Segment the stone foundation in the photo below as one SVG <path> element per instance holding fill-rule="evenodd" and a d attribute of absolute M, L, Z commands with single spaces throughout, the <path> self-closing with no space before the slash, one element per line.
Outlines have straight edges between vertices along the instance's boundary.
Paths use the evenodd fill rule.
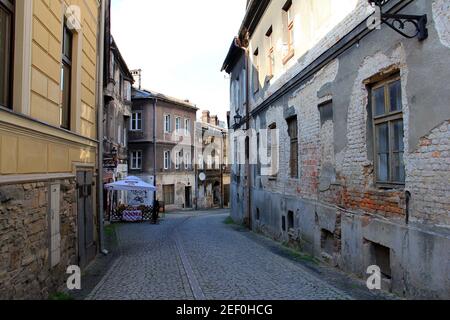
<path fill-rule="evenodd" d="M 47 299 L 49 295 L 63 289 L 67 279 L 66 270 L 69 265 L 77 264 L 77 240 L 76 189 L 75 179 L 61 180 L 20 184 L 0 185 L 0 299 Z M 61 185 L 60 212 L 61 256 L 60 263 L 54 268 L 50 268 L 50 247 L 49 186 L 56 183 Z"/>

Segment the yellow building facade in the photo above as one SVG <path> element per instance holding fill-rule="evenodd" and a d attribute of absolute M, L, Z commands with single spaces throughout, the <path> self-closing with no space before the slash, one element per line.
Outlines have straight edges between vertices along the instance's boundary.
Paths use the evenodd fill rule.
<path fill-rule="evenodd" d="M 98 250 L 98 223 L 96 199 L 98 142 L 97 137 L 97 106 L 98 52 L 102 42 L 100 38 L 101 2 L 97 0 L 0 0 L 0 18 L 12 25 L 0 38 L 9 55 L 10 73 L 4 72 L 5 88 L 0 104 L 0 244 L 0 298 L 44 297 L 64 284 L 64 275 L 69 265 L 86 266 Z"/>

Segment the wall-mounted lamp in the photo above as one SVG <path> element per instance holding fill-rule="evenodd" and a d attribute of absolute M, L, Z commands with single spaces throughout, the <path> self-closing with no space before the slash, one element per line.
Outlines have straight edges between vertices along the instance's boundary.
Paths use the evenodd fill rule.
<path fill-rule="evenodd" d="M 393 14 L 389 14 L 383 13 L 383 6 L 391 0 L 368 0 L 370 5 L 379 7 L 380 12 L 381 16 L 380 18 L 382 23 L 384 23 L 392 29 L 403 36 L 410 39 L 417 37 L 420 42 L 428 38 L 427 19 L 427 15 L 411 15 Z M 406 29 L 407 25 L 410 25 L 415 28 L 415 33 L 408 33 Z"/>
<path fill-rule="evenodd" d="M 241 123 L 242 121 L 242 117 L 237 111 L 236 114 L 234 117 L 235 122 L 235 126 L 239 126 Z"/>

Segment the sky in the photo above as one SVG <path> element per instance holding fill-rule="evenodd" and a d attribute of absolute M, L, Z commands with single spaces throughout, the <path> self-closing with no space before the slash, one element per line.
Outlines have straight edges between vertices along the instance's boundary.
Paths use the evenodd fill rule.
<path fill-rule="evenodd" d="M 245 13 L 246 0 L 112 0 L 112 33 L 120 50 L 130 69 L 142 69 L 142 85 L 144 89 L 152 90 L 181 99 L 188 99 L 200 109 L 197 115 L 199 119 L 202 110 L 210 110 L 212 115 L 218 114 L 221 121 L 226 121 L 226 113 L 229 109 L 229 82 L 228 75 L 220 72 L 221 67 L 233 39 L 237 34 Z"/>

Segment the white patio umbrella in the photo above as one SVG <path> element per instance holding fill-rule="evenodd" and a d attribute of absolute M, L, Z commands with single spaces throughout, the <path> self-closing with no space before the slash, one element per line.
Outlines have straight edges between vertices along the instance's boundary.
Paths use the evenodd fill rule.
<path fill-rule="evenodd" d="M 143 191 L 154 192 L 156 191 L 156 187 L 152 185 L 147 183 L 140 179 L 136 177 L 130 176 L 123 180 L 112 183 L 105 185 L 105 189 L 109 191 L 109 196 L 114 197 L 113 191 Z M 110 221 L 111 221 L 113 209 L 113 200 L 111 197 L 110 204 L 111 202 L 110 211 Z"/>
<path fill-rule="evenodd" d="M 105 185 L 105 188 L 110 191 L 148 191 L 152 192 L 156 191 L 156 187 L 147 183 L 140 179 L 136 177 L 130 176 L 123 180 L 112 183 Z"/>

